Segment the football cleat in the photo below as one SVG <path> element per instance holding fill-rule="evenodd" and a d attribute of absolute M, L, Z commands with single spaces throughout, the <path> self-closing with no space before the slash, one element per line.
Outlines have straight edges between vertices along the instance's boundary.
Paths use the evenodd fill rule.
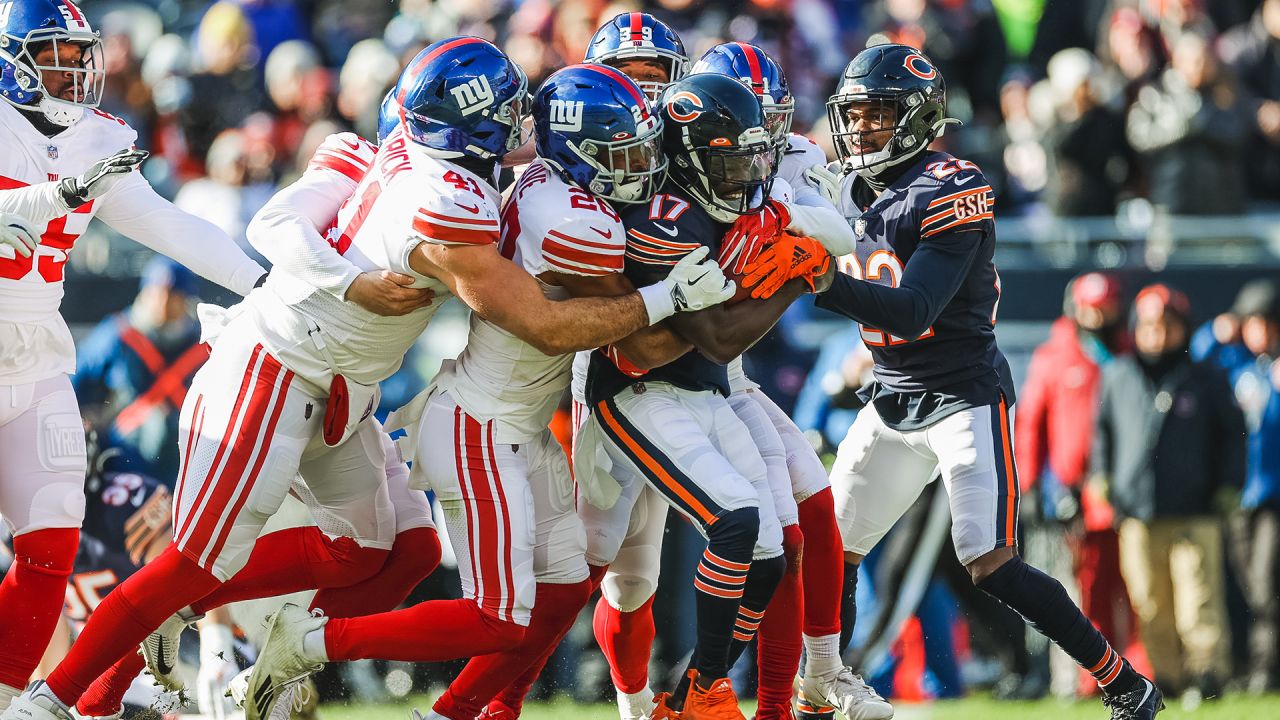
<path fill-rule="evenodd" d="M 806 699 L 803 692 L 804 680 L 800 679 L 800 691 L 796 700 L 796 714 L 797 720 L 835 720 L 835 709 L 824 703 L 815 703 Z"/>
<path fill-rule="evenodd" d="M 72 711 L 58 699 L 42 680 L 37 680 L 30 685 L 27 690 L 13 700 L 0 717 L 4 720 L 75 720 Z"/>
<path fill-rule="evenodd" d="M 651 712 L 647 715 L 642 717 L 642 720 L 680 720 L 682 714 L 668 706 L 671 699 L 670 693 L 659 693 L 655 698 L 655 706 Z"/>
<path fill-rule="evenodd" d="M 327 621 L 326 617 L 315 615 L 295 604 L 287 603 L 269 619 L 268 633 L 257 662 L 250 676 L 244 706 L 246 720 L 263 720 L 267 718 L 287 720 L 297 689 L 309 676 L 323 668 L 324 662 L 306 657 L 302 642 L 309 632 L 323 628 Z"/>
<path fill-rule="evenodd" d="M 680 717 L 684 720 L 747 720 L 740 709 L 739 703 L 729 678 L 719 678 L 706 690 L 698 686 L 696 681 L 690 684 L 688 694 Z"/>
<path fill-rule="evenodd" d="M 1151 720 L 1161 711 L 1165 709 L 1162 692 L 1151 681 L 1145 678 L 1141 678 L 1140 685 L 1127 692 L 1113 696 L 1104 694 L 1103 705 L 1111 709 L 1111 720 Z"/>
<path fill-rule="evenodd" d="M 843 667 L 832 679 L 814 677 L 805 678 L 801 691 L 803 699 L 814 705 L 826 705 L 834 707 L 848 720 L 887 720 L 893 717 L 894 712 L 892 706 L 848 667 Z"/>
<path fill-rule="evenodd" d="M 178 654 L 181 634 L 188 626 L 188 622 L 176 613 L 166 620 L 142 642 L 140 647 L 148 669 L 158 685 L 167 691 L 174 692 L 183 689 L 184 685 L 177 677 Z"/>

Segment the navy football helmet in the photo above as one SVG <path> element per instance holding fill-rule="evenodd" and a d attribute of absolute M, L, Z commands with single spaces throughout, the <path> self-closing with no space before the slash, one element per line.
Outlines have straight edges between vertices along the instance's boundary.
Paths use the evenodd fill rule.
<path fill-rule="evenodd" d="M 759 96 L 764 109 L 767 129 L 778 145 L 779 158 L 785 147 L 792 123 L 794 103 L 786 78 L 779 64 L 757 46 L 741 42 L 727 42 L 712 47 L 691 68 L 692 73 L 710 72 L 736 78 Z"/>
<path fill-rule="evenodd" d="M 667 76 L 665 82 L 644 78 L 635 78 L 637 83 L 651 100 L 656 100 L 657 96 L 666 85 L 682 78 L 687 72 L 689 61 L 680 37 L 667 25 L 648 13 L 631 12 L 618 15 L 600 27 L 593 36 L 583 62 L 616 66 L 629 60 L 647 60 L 657 62 L 665 68 Z"/>
<path fill-rule="evenodd" d="M 522 69 L 493 44 L 477 37 L 457 37 L 436 42 L 423 50 L 405 67 L 393 92 L 399 118 L 411 139 L 428 149 L 434 156 L 448 159 L 466 157 L 496 162 L 523 143 L 522 122 L 528 107 L 528 80 Z"/>
<path fill-rule="evenodd" d="M 538 90 L 533 102 L 534 133 L 538 156 L 568 180 L 595 195 L 625 203 L 646 202 L 653 196 L 664 177 L 667 162 L 661 148 L 662 122 L 636 83 L 619 71 L 608 66 L 585 64 L 564 68 L 551 75 Z"/>
<path fill-rule="evenodd" d="M 904 44 L 882 44 L 869 47 L 856 55 L 843 72 L 837 91 L 826 103 L 833 141 L 839 160 L 851 170 L 873 179 L 888 168 L 914 158 L 945 130 L 945 125 L 960 122 L 946 116 L 945 84 L 940 71 L 920 50 Z"/>
<path fill-rule="evenodd" d="M 774 177 L 776 149 L 774 141 L 767 130 L 763 107 L 757 95 L 735 79 L 720 74 L 701 73 L 690 75 L 666 88 L 658 102 L 664 125 L 663 148 L 671 163 L 669 173 L 715 220 L 732 223 L 737 216 L 757 211 L 768 198 Z"/>
<path fill-rule="evenodd" d="M 24 109 L 40 111 L 51 123 L 68 128 L 83 115 L 85 109 L 97 107 L 101 100 L 106 77 L 100 36 L 92 28 L 83 12 L 70 0 L 14 0 L 0 3 L 0 96 L 13 105 Z M 68 78 L 68 86 L 56 94 L 46 88 L 41 72 L 61 73 Z M 66 45 L 75 45 L 80 51 L 72 60 L 65 50 Z M 43 64 L 37 59 L 45 49 L 53 49 Z"/>

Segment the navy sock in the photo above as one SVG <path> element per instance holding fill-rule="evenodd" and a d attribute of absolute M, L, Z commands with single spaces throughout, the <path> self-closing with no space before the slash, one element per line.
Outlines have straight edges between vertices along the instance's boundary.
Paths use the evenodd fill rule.
<path fill-rule="evenodd" d="M 1091 673 L 1108 695 L 1124 693 L 1137 685 L 1141 678 L 1125 659 L 1113 650 L 1107 641 L 1071 600 L 1061 583 L 1015 556 L 979 583 L 979 588 L 1002 602 L 1021 615 L 1039 632 L 1057 644 L 1081 666 Z"/>
<path fill-rule="evenodd" d="M 840 610 L 840 633 L 839 648 L 842 655 L 851 643 L 857 613 L 856 600 L 856 591 L 859 565 L 845 562 L 844 569 Z"/>
<path fill-rule="evenodd" d="M 697 642 L 694 650 L 695 668 L 699 675 L 710 680 L 727 677 L 729 649 L 752 562 L 752 556 L 759 529 L 758 508 L 749 507 L 731 511 L 720 516 L 707 529 L 709 544 L 696 570 L 694 579 L 697 622 Z"/>

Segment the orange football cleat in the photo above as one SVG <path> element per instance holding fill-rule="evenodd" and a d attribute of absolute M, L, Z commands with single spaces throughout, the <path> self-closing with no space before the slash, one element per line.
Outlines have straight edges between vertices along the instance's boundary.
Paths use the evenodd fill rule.
<path fill-rule="evenodd" d="M 649 720 L 681 720 L 681 713 L 668 706 L 671 697 L 670 693 L 663 692 L 659 694 L 654 698 L 656 705 L 649 716 Z"/>
<path fill-rule="evenodd" d="M 741 710 L 729 677 L 716 680 L 709 688 L 704 689 L 698 686 L 696 680 L 691 683 L 681 716 L 682 720 L 747 720 Z"/>

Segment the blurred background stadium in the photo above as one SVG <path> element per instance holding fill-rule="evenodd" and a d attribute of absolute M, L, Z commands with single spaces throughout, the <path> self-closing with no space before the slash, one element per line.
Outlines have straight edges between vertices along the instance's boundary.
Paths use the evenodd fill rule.
<path fill-rule="evenodd" d="M 322 137 L 344 128 L 375 137 L 378 104 L 405 61 L 430 42 L 459 33 L 493 38 L 525 67 L 534 85 L 554 69 L 579 60 L 598 24 L 620 12 L 643 8 L 679 30 L 693 58 L 718 41 L 741 40 L 758 44 L 781 61 L 796 95 L 796 126 L 829 150 L 824 102 L 844 64 L 875 32 L 923 48 L 947 77 L 950 112 L 965 124 L 946 133 L 945 150 L 978 163 L 995 188 L 1001 297 L 997 333 L 1022 385 L 1033 350 L 1048 338 L 1053 323 L 1088 327 L 1090 309 L 1105 313 L 1108 352 L 1124 352 L 1129 301 L 1141 287 L 1157 281 L 1187 294 L 1201 354 L 1239 346 L 1241 329 L 1255 316 L 1270 324 L 1271 347 L 1246 352 L 1261 386 L 1236 390 L 1254 435 L 1280 438 L 1280 374 L 1273 363 L 1280 326 L 1274 288 L 1236 297 L 1251 279 L 1280 279 L 1280 0 L 783 0 L 606 2 L 602 0 L 87 0 L 81 4 L 104 36 L 108 71 L 105 110 L 129 121 L 152 154 L 143 171 L 162 194 L 221 227 L 246 248 L 245 225 L 275 189 L 297 177 Z M 856 661 L 884 694 L 910 702 L 988 693 L 997 698 L 1075 697 L 1089 688 L 1009 612 L 974 591 L 946 546 L 945 519 L 927 493 L 866 580 Z M 1271 483 L 1269 494 L 1217 493 L 1218 505 L 1197 509 L 1223 537 L 1214 572 L 1197 578 L 1223 604 L 1214 639 L 1232 660 L 1211 672 L 1190 670 L 1177 686 L 1190 709 L 1206 696 L 1276 691 L 1278 535 L 1258 541 L 1258 523 L 1280 526 L 1280 451 L 1249 454 L 1249 478 Z M 748 357 L 750 374 L 809 432 L 816 447 L 830 455 L 857 410 L 851 394 L 870 368 L 851 325 L 800 302 Z M 1118 647 L 1141 660 L 1143 644 L 1115 557 L 1089 557 L 1088 533 L 1108 531 L 1080 507 L 1082 482 L 1024 466 L 1024 551 L 1088 597 L 1084 607 Z M 71 253 L 63 312 L 81 342 L 82 368 L 108 366 L 113 349 L 85 339 L 99 323 L 145 315 L 158 301 L 138 288 L 150 252 L 95 223 Z M 693 617 L 687 582 L 697 533 L 676 519 L 669 528 L 653 677 L 664 677 L 690 649 Z M 327 671 L 320 688 L 324 700 L 384 701 L 439 688 L 456 668 L 366 663 Z M 536 692 L 589 702 L 612 697 L 606 670 L 584 623 L 565 643 Z M 386 385 L 384 410 L 410 398 L 465 339 L 462 306 L 453 304 L 449 322 L 434 322 L 401 374 Z M 106 444 L 129 391 L 107 373 L 87 369 L 76 381 Z M 207 285 L 152 278 L 151 286 L 170 290 L 181 310 L 162 315 L 174 338 L 191 329 L 194 298 L 226 304 L 234 299 Z M 135 438 L 116 460 L 168 478 L 164 451 Z M 1232 717 L 1280 716 L 1280 698 L 1220 707 Z M 457 593 L 456 579 L 442 568 L 418 594 Z M 1066 293 L 1070 279 L 1091 270 L 1104 272 L 1102 290 L 1089 285 Z M 1006 716 L 983 704 L 972 711 L 988 719 Z M 326 705 L 334 717 L 363 717 Z M 929 717 L 907 706 L 901 717 Z M 751 687 L 745 662 L 739 687 Z"/>

